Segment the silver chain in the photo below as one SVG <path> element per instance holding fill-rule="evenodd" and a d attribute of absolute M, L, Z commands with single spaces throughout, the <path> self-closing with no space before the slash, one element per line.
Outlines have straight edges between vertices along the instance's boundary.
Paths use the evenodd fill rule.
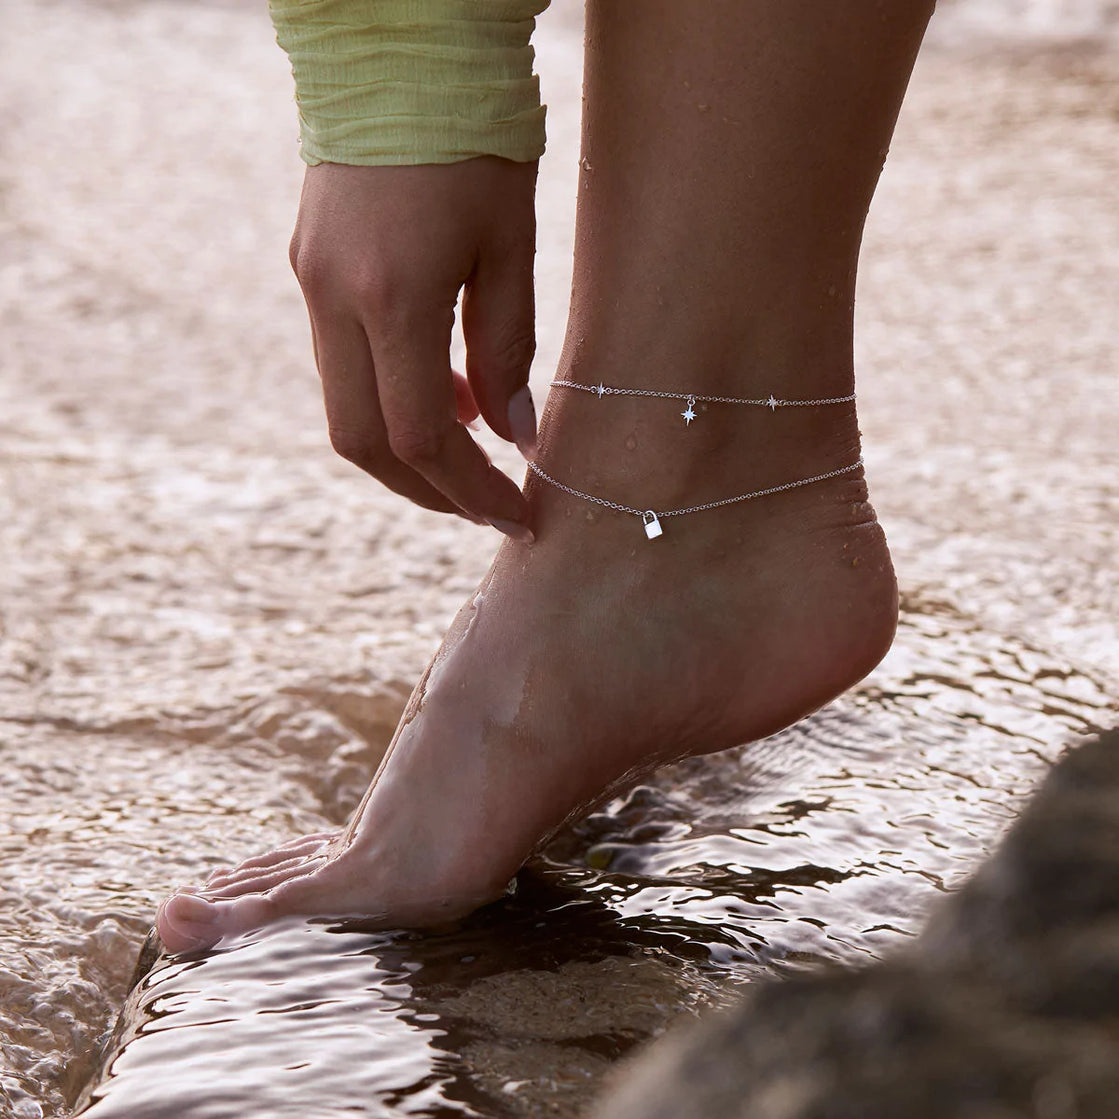
<path fill-rule="evenodd" d="M 779 407 L 805 407 L 853 402 L 856 398 L 855 393 L 837 397 L 813 399 L 780 399 L 771 395 L 767 398 L 740 398 L 685 392 L 678 392 L 608 386 L 603 384 L 589 385 L 568 380 L 557 379 L 550 382 L 553 387 L 569 388 L 592 393 L 600 397 L 609 395 L 643 397 L 713 403 L 770 407 L 772 411 Z"/>
<path fill-rule="evenodd" d="M 736 496 L 684 508 L 663 511 L 643 510 L 613 502 L 587 493 L 566 485 L 553 478 L 532 461 L 527 462 L 530 470 L 558 489 L 571 495 L 613 510 L 643 518 L 650 512 L 657 518 L 684 515 L 742 502 L 815 483 L 855 471 L 864 464 L 861 455 L 858 460 L 848 466 L 810 477 L 780 484 Z"/>
<path fill-rule="evenodd" d="M 660 518 L 684 515 L 722 507 L 786 491 L 849 473 L 861 467 L 863 462 L 861 456 L 856 462 L 842 468 L 719 500 L 660 512 L 650 509 L 643 510 L 604 499 L 569 486 L 552 477 L 532 461 L 527 462 L 531 471 L 558 489 L 570 495 L 606 508 L 642 518 L 648 539 L 655 539 L 663 534 Z M 595 386 L 564 379 L 552 380 L 552 387 L 570 388 L 594 394 L 601 398 L 608 395 L 654 398 L 686 401 L 686 411 L 680 414 L 689 427 L 697 417 L 693 407 L 698 402 L 769 407 L 773 412 L 779 407 L 807 407 L 851 402 L 855 400 L 855 393 L 837 397 L 801 400 L 779 399 L 772 395 L 767 398 L 741 398 L 693 393 L 608 386 L 602 383 Z"/>

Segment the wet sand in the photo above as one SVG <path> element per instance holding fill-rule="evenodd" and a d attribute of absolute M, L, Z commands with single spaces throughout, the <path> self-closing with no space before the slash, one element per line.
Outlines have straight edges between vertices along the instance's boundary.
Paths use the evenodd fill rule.
<path fill-rule="evenodd" d="M 263 1100 L 270 1065 L 310 1064 L 286 1101 L 368 1099 L 395 1114 L 549 1114 L 574 1115 L 604 1070 L 632 1046 L 744 980 L 817 960 L 877 954 L 915 929 L 929 898 L 973 867 L 1062 744 L 1115 718 L 1119 697 L 1116 315 L 1119 234 L 1116 59 L 1097 43 L 932 44 L 920 61 L 868 228 L 859 292 L 858 369 L 869 478 L 901 577 L 905 613 L 896 651 L 855 694 L 773 742 L 678 772 L 563 837 L 521 899 L 432 944 L 297 925 L 204 963 L 172 964 L 134 993 L 133 1023 L 172 1022 L 131 1039 L 97 1112 L 154 1116 L 190 1058 L 209 1066 L 216 1110 L 172 1108 L 166 1114 L 221 1114 L 222 1099 Z M 63 1115 L 91 1073 L 98 1040 L 113 1023 L 157 900 L 170 887 L 283 838 L 345 817 L 446 622 L 486 567 L 497 536 L 407 507 L 333 457 L 326 443 L 304 312 L 285 254 L 300 181 L 288 71 L 260 4 L 71 4 L 8 0 L 0 90 L 6 124 L 0 182 L 0 791 L 0 1048 L 0 1113 Z M 546 17 L 536 40 L 551 118 L 540 205 L 538 400 L 560 351 L 567 291 L 578 134 L 579 48 L 574 14 L 562 5 Z M 311 1024 L 290 1012 L 317 993 L 336 1007 Z M 371 1053 L 366 1081 L 346 1084 L 335 1064 Z M 356 1014 L 382 1031 L 354 1041 L 341 1026 Z M 513 472 L 518 457 L 494 441 L 494 457 Z M 284 1041 L 270 1051 L 254 1021 Z"/>

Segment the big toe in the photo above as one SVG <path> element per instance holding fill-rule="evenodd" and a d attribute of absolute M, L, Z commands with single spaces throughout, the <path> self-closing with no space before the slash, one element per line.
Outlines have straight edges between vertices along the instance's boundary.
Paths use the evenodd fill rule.
<path fill-rule="evenodd" d="M 160 906 L 156 920 L 156 928 L 162 942 L 169 952 L 176 953 L 211 947 L 222 937 L 219 909 L 213 902 L 192 893 L 177 893 L 165 900 Z"/>
<path fill-rule="evenodd" d="M 176 893 L 164 901 L 157 914 L 156 929 L 165 948 L 172 953 L 203 950 L 214 946 L 224 937 L 237 935 L 266 923 L 270 916 L 270 905 L 268 899 L 259 895 L 249 895 L 229 901 L 217 901 L 191 893 Z"/>

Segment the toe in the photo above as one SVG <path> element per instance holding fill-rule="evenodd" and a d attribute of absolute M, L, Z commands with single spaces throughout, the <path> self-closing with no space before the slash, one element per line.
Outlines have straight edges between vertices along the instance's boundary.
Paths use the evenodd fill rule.
<path fill-rule="evenodd" d="M 207 948 L 217 942 L 222 934 L 219 923 L 219 911 L 212 901 L 194 894 L 181 892 L 173 895 L 164 901 L 159 908 L 156 920 L 156 927 L 161 940 L 169 952 L 176 953 Z"/>
<path fill-rule="evenodd" d="M 206 880 L 207 889 L 222 889 L 246 879 L 291 863 L 300 858 L 315 853 L 338 837 L 334 832 L 301 837 L 266 853 L 246 860 L 234 867 L 221 868 L 212 872 Z"/>
<path fill-rule="evenodd" d="M 334 831 L 304 835 L 280 845 L 273 849 L 259 856 L 246 860 L 238 865 L 242 867 L 255 866 L 269 866 L 276 862 L 311 849 L 316 849 L 333 840 L 337 839 L 339 833 Z"/>
<path fill-rule="evenodd" d="M 175 894 L 162 904 L 157 915 L 156 928 L 166 949 L 172 953 L 202 950 L 211 948 L 224 938 L 238 935 L 263 926 L 276 917 L 275 907 L 268 897 L 258 894 L 247 895 L 230 901 L 216 900 L 189 894 Z"/>
<path fill-rule="evenodd" d="M 313 872 L 326 862 L 326 853 L 317 855 L 307 855 L 285 861 L 271 868 L 257 868 L 235 877 L 225 882 L 217 882 L 210 884 L 205 892 L 209 899 L 227 899 L 251 893 L 259 893 Z"/>
<path fill-rule="evenodd" d="M 313 849 L 308 853 L 295 856 L 268 866 L 241 867 L 225 875 L 213 877 L 208 881 L 204 892 L 208 894 L 218 891 L 232 890 L 242 892 L 242 887 L 264 877 L 298 870 L 310 860 L 318 860 L 326 856 Z"/>

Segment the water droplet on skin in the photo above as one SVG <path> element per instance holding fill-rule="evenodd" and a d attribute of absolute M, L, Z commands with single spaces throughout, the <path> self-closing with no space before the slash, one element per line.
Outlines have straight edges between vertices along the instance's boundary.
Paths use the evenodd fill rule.
<path fill-rule="evenodd" d="M 637 445 L 637 440 L 635 434 L 631 433 L 625 440 L 625 446 L 627 450 L 632 451 L 636 449 Z"/>

